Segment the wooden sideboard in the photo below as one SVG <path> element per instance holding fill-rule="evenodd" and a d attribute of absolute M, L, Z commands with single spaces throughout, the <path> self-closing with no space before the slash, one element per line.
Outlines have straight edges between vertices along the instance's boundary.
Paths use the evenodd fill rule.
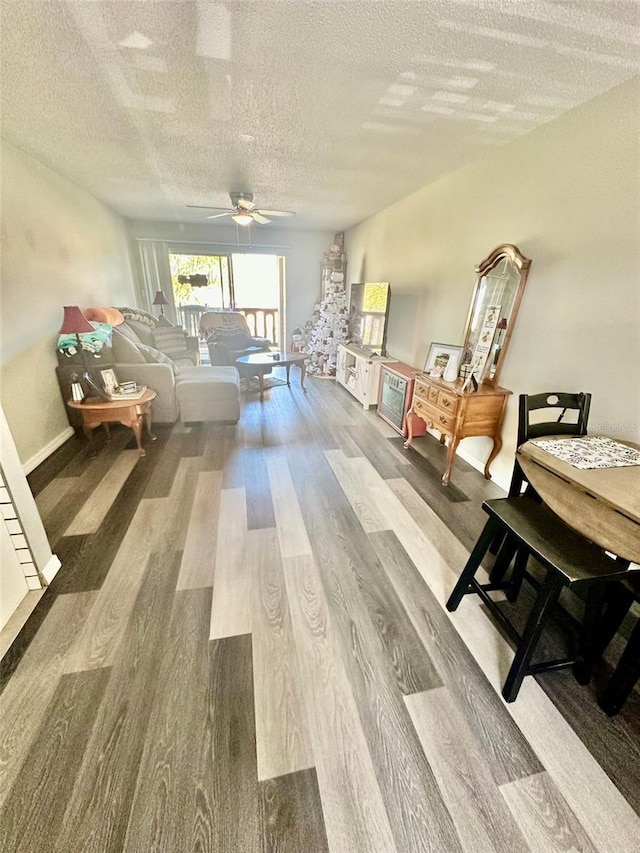
<path fill-rule="evenodd" d="M 411 408 L 407 417 L 408 437 L 404 447 L 411 447 L 413 436 L 411 414 L 419 417 L 430 427 L 440 431 L 442 441 L 447 440 L 448 448 L 446 468 L 442 478 L 443 485 L 448 485 L 455 452 L 460 441 L 464 438 L 474 436 L 487 436 L 493 439 L 493 447 L 486 462 L 484 473 L 485 479 L 490 479 L 489 467 L 502 447 L 501 428 L 508 397 L 512 392 L 503 388 L 480 385 L 477 391 L 469 388 L 462 390 L 463 381 L 448 382 L 422 373 L 416 377 Z"/>

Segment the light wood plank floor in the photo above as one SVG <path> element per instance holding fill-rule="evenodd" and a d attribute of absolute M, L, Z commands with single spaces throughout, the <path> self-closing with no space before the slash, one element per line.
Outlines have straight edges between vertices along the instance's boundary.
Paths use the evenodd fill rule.
<path fill-rule="evenodd" d="M 129 430 L 113 428 L 113 440 L 92 459 L 83 439 L 72 438 L 29 477 L 61 570 L 3 656 L 0 674 L 0 850 L 7 851 L 166 851 L 170 853 L 443 853 L 577 851 L 611 853 L 640 852 L 640 698 L 636 690 L 618 718 L 608 720 L 595 701 L 623 641 L 619 638 L 589 687 L 579 687 L 568 670 L 526 679 L 517 703 L 506 707 L 499 692 L 513 652 L 478 601 L 469 596 L 453 615 L 443 605 L 485 520 L 481 502 L 502 492 L 459 459 L 448 490 L 439 483 L 446 450 L 429 435 L 405 452 L 401 437 L 334 383 L 310 377 L 306 394 L 296 385 L 267 389 L 263 405 L 248 391 L 238 426 L 198 424 L 157 425 L 158 439 L 139 460 Z M 568 616 L 544 638 L 545 653 L 571 641 Z M 518 605 L 505 605 L 521 621 L 530 599 L 525 589 Z"/>

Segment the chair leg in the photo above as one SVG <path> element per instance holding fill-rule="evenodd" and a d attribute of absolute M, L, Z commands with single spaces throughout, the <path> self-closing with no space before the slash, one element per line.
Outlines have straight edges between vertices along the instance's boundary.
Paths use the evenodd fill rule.
<path fill-rule="evenodd" d="M 508 493 L 509 497 L 519 495 L 525 478 L 521 468 L 517 460 L 514 462 L 514 468 Z M 490 547 L 490 553 L 495 555 L 498 554 L 506 538 L 505 533 L 501 531 L 495 535 Z"/>
<path fill-rule="evenodd" d="M 498 532 L 494 537 L 489 549 L 491 554 L 497 555 L 505 540 L 506 536 L 505 532 Z"/>
<path fill-rule="evenodd" d="M 577 659 L 572 669 L 575 678 L 581 685 L 587 685 L 590 681 L 594 664 L 599 656 L 598 649 L 600 645 L 599 638 L 599 630 L 602 620 L 606 599 L 606 590 L 604 584 L 595 584 L 588 590 L 580 633 Z"/>
<path fill-rule="evenodd" d="M 623 585 L 618 583 L 612 583 L 603 588 L 603 593 L 600 611 L 596 611 L 596 602 L 591 602 L 592 611 L 589 611 L 590 599 L 594 594 L 593 590 L 589 592 L 585 609 L 585 620 L 591 623 L 591 628 L 585 628 L 583 622 L 583 630 L 592 630 L 592 639 L 583 650 L 581 641 L 579 657 L 573 672 L 580 684 L 588 684 L 590 680 L 595 663 L 601 658 L 609 644 L 618 631 L 634 599 L 633 593 Z"/>
<path fill-rule="evenodd" d="M 504 685 L 502 695 L 507 702 L 513 702 L 517 696 L 524 678 L 527 673 L 532 657 L 548 616 L 559 598 L 562 587 L 561 579 L 553 572 L 548 572 L 527 622 L 521 641 L 517 647 L 515 656 Z"/>
<path fill-rule="evenodd" d="M 447 609 L 450 611 L 456 610 L 462 598 L 467 591 L 470 583 L 487 551 L 494 536 L 499 527 L 499 523 L 496 518 L 490 517 L 474 547 L 464 568 L 446 604 Z"/>
<path fill-rule="evenodd" d="M 490 573 L 489 579 L 492 584 L 498 584 L 502 582 L 505 574 L 513 558 L 517 551 L 517 544 L 515 540 L 507 534 L 504 537 L 503 543 L 499 550 L 498 555 Z"/>
<path fill-rule="evenodd" d="M 640 621 L 638 621 L 628 641 L 623 653 L 611 679 L 599 703 L 601 707 L 608 716 L 613 716 L 620 711 L 634 686 L 640 676 Z"/>
<path fill-rule="evenodd" d="M 515 602 L 518 598 L 524 577 L 529 554 L 526 548 L 518 548 L 516 555 L 516 560 L 512 574 L 511 583 L 507 590 L 506 594 L 508 601 Z"/>

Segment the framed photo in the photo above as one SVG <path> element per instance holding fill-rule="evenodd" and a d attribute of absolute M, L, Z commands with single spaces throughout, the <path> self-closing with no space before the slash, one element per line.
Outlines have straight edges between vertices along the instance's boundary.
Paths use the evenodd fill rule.
<path fill-rule="evenodd" d="M 460 346 L 438 343 L 431 343 L 429 351 L 424 367 L 423 372 L 431 374 L 435 376 L 442 376 L 451 357 L 460 356 L 464 347 Z"/>
<path fill-rule="evenodd" d="M 112 369 L 102 369 L 100 372 L 104 390 L 107 395 L 114 394 L 119 384 L 115 371 Z"/>

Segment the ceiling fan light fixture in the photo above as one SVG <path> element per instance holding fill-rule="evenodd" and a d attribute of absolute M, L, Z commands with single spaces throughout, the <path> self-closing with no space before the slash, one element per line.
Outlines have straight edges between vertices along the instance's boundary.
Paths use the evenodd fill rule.
<path fill-rule="evenodd" d="M 253 218 L 250 214 L 246 213 L 238 213 L 231 216 L 233 220 L 237 224 L 244 227 L 248 226 L 253 222 Z"/>

